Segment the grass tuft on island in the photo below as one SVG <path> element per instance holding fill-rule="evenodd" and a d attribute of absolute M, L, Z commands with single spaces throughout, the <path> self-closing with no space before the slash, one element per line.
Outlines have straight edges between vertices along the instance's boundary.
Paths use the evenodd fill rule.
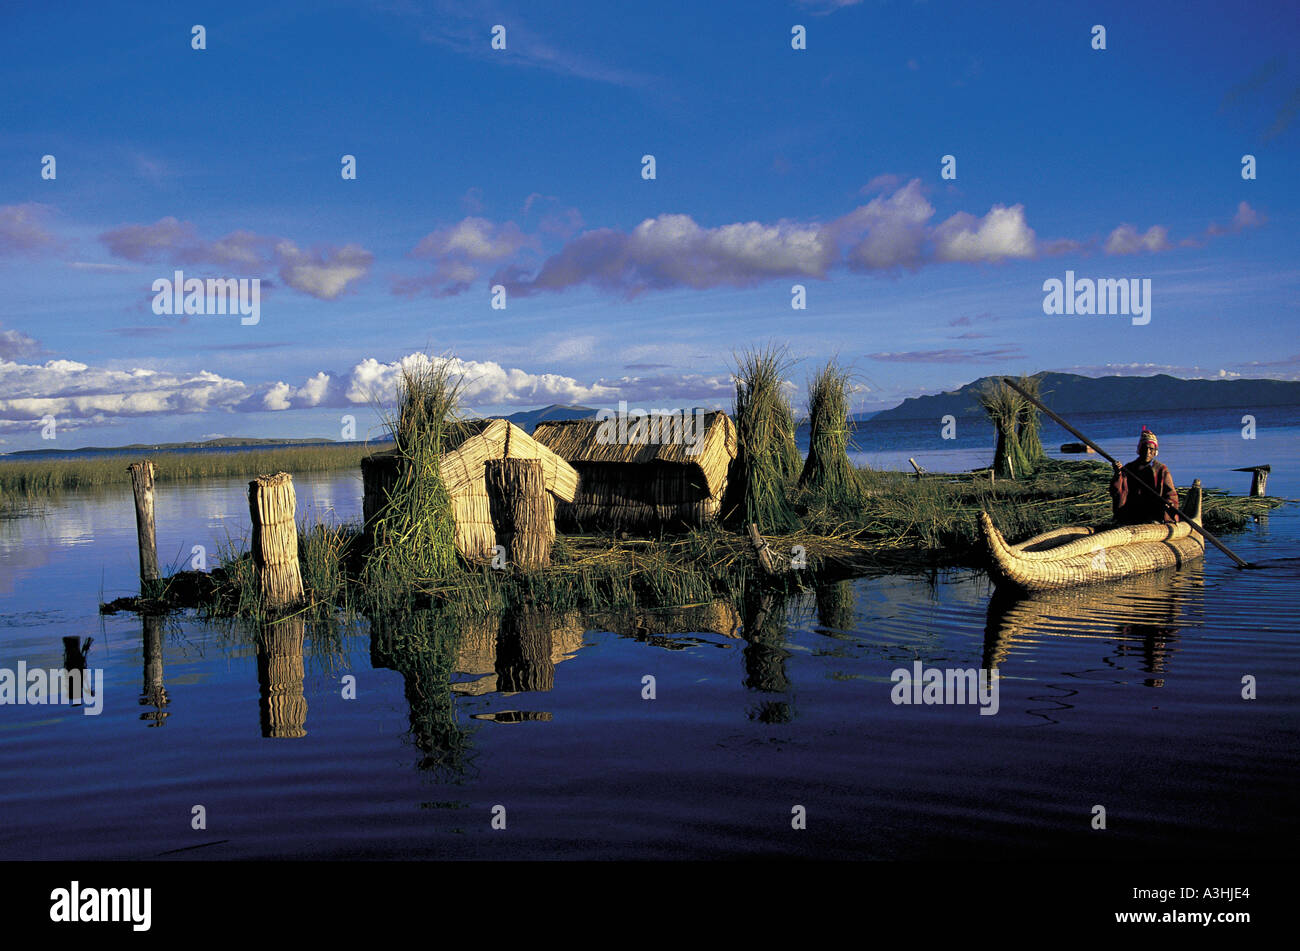
<path fill-rule="evenodd" d="M 1097 524 L 1110 517 L 1109 466 L 1092 461 L 1046 461 L 1029 480 L 992 482 L 987 471 L 963 474 L 909 474 L 858 469 L 862 492 L 852 501 L 787 485 L 789 507 L 798 515 L 798 527 L 764 537 L 778 556 L 803 554 L 807 567 L 775 578 L 763 576 L 746 535 L 715 526 L 660 538 L 630 539 L 606 535 L 558 535 L 549 567 L 533 571 L 460 565 L 435 577 L 391 577 L 368 570 L 360 526 L 301 525 L 299 548 L 302 573 L 312 612 L 371 612 L 437 604 L 471 616 L 543 606 L 552 610 L 608 610 L 697 605 L 725 597 L 741 597 L 751 588 L 791 590 L 851 577 L 961 566 L 981 567 L 983 558 L 976 517 L 980 509 L 988 511 L 1010 539 L 1020 539 L 1066 525 Z M 221 554 L 221 567 L 197 580 L 192 572 L 175 575 L 161 599 L 151 604 L 124 598 L 104 609 L 160 610 L 197 606 L 208 616 L 262 618 L 251 560 L 247 552 L 233 546 Z M 1216 535 L 1239 531 L 1284 500 L 1244 497 L 1207 489 L 1203 502 L 1203 525 Z"/>

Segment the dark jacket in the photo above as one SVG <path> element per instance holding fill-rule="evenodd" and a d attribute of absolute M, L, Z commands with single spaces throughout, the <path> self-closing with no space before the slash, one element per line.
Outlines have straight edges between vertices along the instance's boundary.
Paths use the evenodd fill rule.
<path fill-rule="evenodd" d="M 1155 488 L 1163 500 L 1175 506 L 1179 505 L 1179 498 L 1170 470 L 1162 463 L 1155 461 L 1149 466 L 1140 460 L 1134 460 L 1124 465 L 1111 481 L 1110 490 L 1114 518 L 1125 525 L 1149 522 L 1178 522 L 1178 517 L 1174 512 L 1167 510 L 1155 496 L 1133 484 L 1135 479 Z"/>

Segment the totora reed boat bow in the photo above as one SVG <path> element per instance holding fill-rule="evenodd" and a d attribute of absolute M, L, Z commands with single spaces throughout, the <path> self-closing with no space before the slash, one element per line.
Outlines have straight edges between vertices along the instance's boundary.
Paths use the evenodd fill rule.
<path fill-rule="evenodd" d="M 1009 544 L 985 511 L 979 517 L 982 538 L 989 557 L 989 571 L 998 587 L 1029 592 L 1060 589 L 1109 581 L 1168 568 L 1175 568 L 1204 557 L 1205 538 L 1185 519 L 1173 524 L 1150 523 L 1097 529 L 1089 527 L 1069 527 L 1047 532 L 1015 545 Z M 1202 499 L 1201 484 L 1197 479 L 1188 495 L 1186 514 L 1199 525 Z"/>

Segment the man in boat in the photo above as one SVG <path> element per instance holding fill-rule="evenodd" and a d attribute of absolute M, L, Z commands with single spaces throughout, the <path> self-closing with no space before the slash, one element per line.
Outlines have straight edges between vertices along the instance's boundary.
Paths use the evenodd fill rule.
<path fill-rule="evenodd" d="M 1158 438 L 1144 426 L 1139 438 L 1136 459 L 1121 467 L 1117 462 L 1113 464 L 1114 473 L 1110 486 L 1114 519 L 1123 524 L 1134 524 L 1154 522 L 1174 523 L 1179 517 L 1163 503 L 1178 506 L 1179 498 L 1170 469 L 1155 459 L 1158 453 Z M 1157 494 L 1134 485 L 1135 481 L 1155 489 Z"/>

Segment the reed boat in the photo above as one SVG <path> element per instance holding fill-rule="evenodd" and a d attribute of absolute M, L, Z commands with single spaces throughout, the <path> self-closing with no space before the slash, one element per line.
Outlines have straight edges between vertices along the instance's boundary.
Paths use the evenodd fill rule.
<path fill-rule="evenodd" d="M 1173 524 L 1154 523 L 1097 528 L 1089 527 L 1067 527 L 1043 533 L 1016 545 L 1009 544 L 985 511 L 979 517 L 982 537 L 989 556 L 989 571 L 997 586 L 1026 592 L 1055 590 L 1103 582 L 1175 567 L 1204 557 L 1205 539 L 1185 519 Z M 1199 525 L 1202 499 L 1200 482 L 1196 480 L 1182 509 Z"/>

